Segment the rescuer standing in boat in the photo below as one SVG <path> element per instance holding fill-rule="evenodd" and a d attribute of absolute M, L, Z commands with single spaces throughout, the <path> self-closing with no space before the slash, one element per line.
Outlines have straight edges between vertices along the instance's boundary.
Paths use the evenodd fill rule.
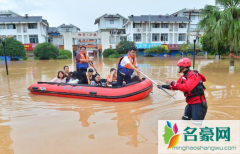
<path fill-rule="evenodd" d="M 134 71 L 136 71 L 139 77 L 140 82 L 142 80 L 139 72 L 137 60 L 136 56 L 137 50 L 135 47 L 132 47 L 128 53 L 119 59 L 118 65 L 117 76 L 117 86 L 122 86 L 123 80 L 125 80 L 126 84 L 129 84 L 131 81 L 131 75 L 132 75 Z"/>
<path fill-rule="evenodd" d="M 89 66 L 89 63 L 92 67 L 92 60 L 89 60 L 89 57 L 87 55 L 86 48 L 85 46 L 81 46 L 80 48 L 80 52 L 76 55 L 75 60 L 76 58 L 76 66 L 77 70 L 79 79 L 82 76 L 83 72 L 87 72 L 87 70 Z"/>
<path fill-rule="evenodd" d="M 165 83 L 169 85 L 159 85 L 164 88 L 174 90 L 178 90 L 183 91 L 184 95 L 186 98 L 187 105 L 185 108 L 184 116 L 181 118 L 184 120 L 204 120 L 205 116 L 207 112 L 207 102 L 204 94 L 204 90 L 206 89 L 203 84 L 206 80 L 206 78 L 201 74 L 196 71 L 193 71 L 189 69 L 191 65 L 191 60 L 187 58 L 183 58 L 178 61 L 177 65 L 179 68 L 179 73 L 183 73 L 183 74 L 177 81 L 173 81 L 168 79 Z"/>

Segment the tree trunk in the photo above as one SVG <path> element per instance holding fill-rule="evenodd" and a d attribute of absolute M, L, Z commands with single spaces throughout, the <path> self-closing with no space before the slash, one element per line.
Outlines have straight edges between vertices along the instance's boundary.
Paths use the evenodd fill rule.
<path fill-rule="evenodd" d="M 182 59 L 183 57 L 183 51 L 182 53 Z"/>
<path fill-rule="evenodd" d="M 229 71 L 230 73 L 234 73 L 234 69 L 235 69 L 234 65 L 235 59 L 234 57 L 230 55 L 230 60 Z M 234 54 L 235 53 L 234 49 L 235 49 L 233 45 L 232 40 L 230 40 L 230 54 Z"/>

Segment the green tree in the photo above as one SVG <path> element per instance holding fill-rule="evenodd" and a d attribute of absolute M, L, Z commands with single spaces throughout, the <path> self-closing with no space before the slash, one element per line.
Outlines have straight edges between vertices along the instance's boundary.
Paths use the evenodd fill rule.
<path fill-rule="evenodd" d="M 158 55 L 157 56 L 157 57 L 162 53 L 167 53 L 170 51 L 164 47 L 160 46 L 154 46 L 156 47 L 151 47 L 151 48 L 144 51 L 144 53 L 150 53 Z"/>
<path fill-rule="evenodd" d="M 220 8 L 216 6 L 206 5 L 202 11 L 201 12 L 202 19 L 200 20 L 199 25 L 198 23 L 200 29 L 203 29 L 206 35 L 211 35 L 211 36 L 213 40 L 213 47 L 216 49 L 221 41 L 226 40 L 225 44 L 229 44 L 230 52 L 230 53 L 234 53 L 239 46 L 240 42 L 240 24 L 239 20 L 240 14 L 240 0 L 216 0 L 216 3 L 221 5 L 222 7 L 223 5 L 223 10 L 220 10 Z M 234 59 L 232 56 L 230 59 L 230 66 L 234 67 Z"/>
<path fill-rule="evenodd" d="M 59 49 L 57 47 L 50 43 L 45 42 L 45 43 L 38 44 L 34 49 L 33 54 L 34 52 L 34 56 L 39 58 L 40 59 L 56 59 L 59 55 Z"/>
<path fill-rule="evenodd" d="M 194 44 L 192 43 L 190 44 L 188 44 L 188 52 L 194 52 Z M 201 50 L 201 46 L 199 44 L 195 44 L 195 50 Z"/>
<path fill-rule="evenodd" d="M 130 41 L 121 41 L 117 47 L 116 51 L 120 54 L 124 54 L 129 53 L 127 52 L 131 49 L 129 48 L 136 47 L 134 42 Z"/>
<path fill-rule="evenodd" d="M 25 58 L 26 56 L 26 51 L 23 44 L 19 41 L 16 40 L 12 37 L 8 38 L 6 38 L 4 39 L 5 43 L 6 55 L 11 57 L 11 59 L 12 61 L 14 56 L 21 57 Z M 0 56 L 4 56 L 4 52 L 2 44 L 0 46 Z"/>
<path fill-rule="evenodd" d="M 183 43 L 182 45 L 178 47 L 178 50 L 181 51 L 182 55 L 183 58 L 183 53 L 186 52 L 188 52 L 188 44 L 187 43 Z"/>
<path fill-rule="evenodd" d="M 116 51 L 110 48 L 106 49 L 105 49 L 103 53 L 103 57 L 105 58 L 109 57 L 109 56 L 114 54 L 118 54 Z"/>
<path fill-rule="evenodd" d="M 201 35 L 200 42 L 202 45 L 202 50 L 207 52 L 211 55 L 218 54 L 218 55 L 227 54 L 228 48 L 229 50 L 229 45 L 228 45 L 224 43 L 228 40 L 224 40 L 219 43 L 214 49 L 213 45 L 213 41 L 212 37 L 213 39 L 212 35 L 204 34 L 202 37 Z"/>

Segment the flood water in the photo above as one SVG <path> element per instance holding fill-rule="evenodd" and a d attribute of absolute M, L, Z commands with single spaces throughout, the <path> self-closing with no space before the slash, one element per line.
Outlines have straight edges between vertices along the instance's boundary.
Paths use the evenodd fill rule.
<path fill-rule="evenodd" d="M 68 65 L 71 71 L 75 70 L 71 60 L 46 60 L 42 61 L 30 59 L 27 61 L 20 61 L 8 62 L 9 66 L 9 76 L 6 75 L 4 60 L 0 62 L 0 154 L 62 154 L 97 153 L 110 154 L 135 153 L 140 154 L 153 153 L 157 153 L 157 120 L 180 120 L 183 114 L 185 105 L 186 105 L 183 94 L 178 91 L 169 91 L 177 99 L 175 100 L 154 86 L 153 92 L 143 100 L 135 102 L 113 103 L 60 97 L 36 95 L 29 94 L 27 89 L 30 85 L 39 81 L 49 81 L 56 76 L 58 71 L 62 69 L 64 65 Z M 196 59 L 196 69 L 206 76 L 207 80 L 205 84 L 206 88 L 206 96 L 209 108 L 206 119 L 226 119 L 231 120 L 236 119 L 240 120 L 240 61 L 236 61 L 236 69 L 234 74 L 229 74 L 229 60 Z M 143 72 L 157 82 L 160 83 L 168 78 L 176 80 L 180 77 L 176 64 L 179 58 L 156 58 L 138 57 L 139 67 Z M 94 59 L 94 63 L 97 67 L 102 78 L 106 78 L 111 67 L 116 67 L 117 59 L 105 59 L 101 60 Z"/>

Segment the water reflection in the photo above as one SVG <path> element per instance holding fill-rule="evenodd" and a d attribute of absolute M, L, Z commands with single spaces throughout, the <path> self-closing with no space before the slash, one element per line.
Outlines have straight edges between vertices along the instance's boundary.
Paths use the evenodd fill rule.
<path fill-rule="evenodd" d="M 0 153 L 3 154 L 13 154 L 14 152 L 14 151 L 11 146 L 11 145 L 13 142 L 11 138 L 10 133 L 12 130 L 12 128 L 8 125 L 6 125 L 2 124 L 10 121 L 8 120 L 6 120 L 0 119 L 0 137 L 1 135 L 0 140 Z M 0 117 L 4 115 L 0 114 Z"/>
<path fill-rule="evenodd" d="M 60 97 L 33 95 L 28 93 L 27 89 L 30 85 L 39 81 L 48 81 L 55 77 L 58 70 L 62 70 L 64 65 L 68 65 L 71 72 L 75 68 L 71 60 L 62 60 L 36 61 L 31 59 L 27 61 L 9 62 L 9 71 L 10 75 L 7 78 L 3 61 L 0 62 L 0 99 L 0 119 L 9 119 L 7 120 L 0 120 L 0 134 L 4 134 L 0 139 L 0 153 L 36 153 L 35 150 L 46 149 L 40 153 L 63 153 L 69 150 L 63 151 L 68 141 L 72 146 L 73 151 L 70 153 L 86 153 L 86 148 L 91 153 L 115 153 L 116 151 L 120 153 L 146 153 L 146 151 L 153 153 L 157 153 L 157 119 L 176 119 L 180 120 L 186 104 L 182 93 L 178 91 L 169 91 L 177 99 L 175 100 L 160 90 L 154 87 L 153 93 L 143 100 L 137 102 L 115 103 L 94 101 Z M 239 109 L 240 93 L 240 66 L 236 64 L 236 71 L 231 75 L 228 68 L 229 60 L 222 60 L 216 61 L 204 59 L 196 59 L 196 69 L 206 76 L 207 80 L 205 84 L 207 88 L 206 93 L 209 109 L 206 119 L 240 119 Z M 176 64 L 179 58 L 156 58 L 138 57 L 139 66 L 142 71 L 158 83 L 164 82 L 168 77 L 176 81 L 180 76 Z M 102 78 L 106 77 L 109 73 L 110 68 L 117 66 L 117 59 L 94 59 L 94 63 L 100 73 Z M 98 152 L 92 151 L 93 147 L 100 149 Z M 121 150 L 116 150 L 121 144 Z M 40 145 L 36 147 L 32 143 Z M 78 146 L 81 142 L 83 146 Z M 28 147 L 23 150 L 23 146 Z M 56 152 L 56 147 L 60 150 Z M 24 140 L 27 136 L 28 140 Z M 46 140 L 49 136 L 52 137 Z"/>

